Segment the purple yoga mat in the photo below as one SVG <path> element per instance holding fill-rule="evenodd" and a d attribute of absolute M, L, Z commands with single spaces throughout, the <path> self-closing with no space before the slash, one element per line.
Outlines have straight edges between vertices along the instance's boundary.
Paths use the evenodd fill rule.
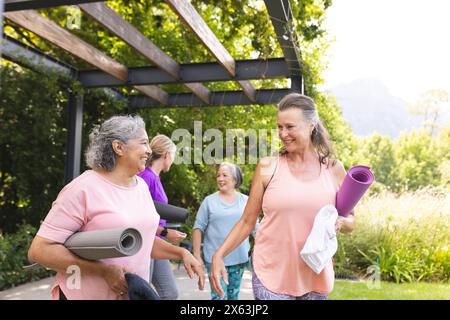
<path fill-rule="evenodd" d="M 343 182 L 336 195 L 336 208 L 339 215 L 346 217 L 351 212 L 367 190 L 374 181 L 374 176 L 369 167 L 358 165 L 350 168 L 345 177 Z"/>

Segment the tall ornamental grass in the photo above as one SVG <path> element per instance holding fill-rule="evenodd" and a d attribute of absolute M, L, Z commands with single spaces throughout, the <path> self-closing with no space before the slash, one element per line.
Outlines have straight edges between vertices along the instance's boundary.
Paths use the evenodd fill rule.
<path fill-rule="evenodd" d="M 425 281 L 449 282 L 450 272 L 450 194 L 448 189 L 434 189 L 419 190 L 398 195 L 385 192 L 365 198 L 358 206 L 356 210 L 356 226 L 352 234 L 339 234 L 339 247 L 334 259 L 337 271 L 343 273 L 355 273 L 362 277 L 369 275 L 373 270 L 377 269 L 383 280 L 394 281 L 398 283 L 404 282 Z M 370 266 L 372 271 L 366 272 Z"/>

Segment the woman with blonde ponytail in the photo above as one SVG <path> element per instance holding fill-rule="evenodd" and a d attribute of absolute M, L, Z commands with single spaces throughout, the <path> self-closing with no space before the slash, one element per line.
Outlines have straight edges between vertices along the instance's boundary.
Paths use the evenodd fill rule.
<path fill-rule="evenodd" d="M 150 146 L 152 153 L 147 162 L 145 170 L 138 175 L 145 180 L 148 186 L 153 200 L 168 204 L 168 199 L 165 192 L 159 177 L 161 172 L 168 172 L 175 158 L 176 147 L 169 137 L 160 134 L 151 139 Z M 152 260 L 150 267 L 150 281 L 154 286 L 159 295 L 162 300 L 176 300 L 178 296 L 178 291 L 175 278 L 169 260 Z M 177 244 L 185 238 L 186 234 L 173 229 L 166 229 L 166 220 L 160 219 L 157 231 L 156 236 L 160 238 L 164 238 L 173 244 Z"/>

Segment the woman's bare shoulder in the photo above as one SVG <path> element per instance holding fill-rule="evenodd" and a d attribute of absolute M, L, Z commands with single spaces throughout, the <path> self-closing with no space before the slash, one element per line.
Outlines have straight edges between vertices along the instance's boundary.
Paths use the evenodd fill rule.
<path fill-rule="evenodd" d="M 259 169 L 259 174 L 264 177 L 265 176 L 272 176 L 276 168 L 278 160 L 278 156 L 270 156 L 262 158 L 261 157 L 259 164 L 258 163 Z"/>
<path fill-rule="evenodd" d="M 330 162 L 329 167 L 332 174 L 335 179 L 338 183 L 340 185 L 345 177 L 346 173 L 345 167 L 341 161 L 337 159 L 333 159 L 335 160 L 329 160 Z"/>
<path fill-rule="evenodd" d="M 262 183 L 263 188 L 265 188 L 273 175 L 274 175 L 275 171 L 277 167 L 278 160 L 278 156 L 269 156 L 260 159 L 257 169 L 255 173 L 255 178 Z"/>

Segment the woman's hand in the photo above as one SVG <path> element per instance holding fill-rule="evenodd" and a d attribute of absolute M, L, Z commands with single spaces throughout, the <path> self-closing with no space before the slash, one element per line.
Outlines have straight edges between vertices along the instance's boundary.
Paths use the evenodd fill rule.
<path fill-rule="evenodd" d="M 127 271 L 122 267 L 115 265 L 103 265 L 104 269 L 102 275 L 105 280 L 109 286 L 117 295 L 122 297 L 123 295 L 127 294 L 128 290 L 127 282 L 124 275 Z"/>
<path fill-rule="evenodd" d="M 336 220 L 335 227 L 336 234 L 337 232 L 338 234 L 341 230 L 343 226 L 344 222 L 344 221 L 343 217 L 339 216 L 338 216 Z"/>
<path fill-rule="evenodd" d="M 205 265 L 203 260 L 201 256 L 202 255 L 196 255 L 194 252 L 194 256 L 195 258 L 200 264 L 203 269 L 205 268 Z"/>
<path fill-rule="evenodd" d="M 188 250 L 184 249 L 183 248 L 182 258 L 184 266 L 190 278 L 192 279 L 194 275 L 194 273 L 197 274 L 199 278 L 198 283 L 198 287 L 201 291 L 202 290 L 204 289 L 205 279 L 205 274 L 203 266 Z"/>
<path fill-rule="evenodd" d="M 172 229 L 168 229 L 168 233 L 167 233 L 166 237 L 169 241 L 170 242 L 174 244 L 177 244 L 186 238 L 187 235 L 184 233 L 177 230 Z"/>
<path fill-rule="evenodd" d="M 354 216 L 353 214 L 349 214 L 347 217 L 339 216 L 338 217 L 336 220 L 335 227 L 336 233 L 340 233 L 338 232 L 344 233 L 348 233 L 353 231 L 354 227 Z"/>
<path fill-rule="evenodd" d="M 221 284 L 221 280 L 220 278 L 222 277 L 226 285 L 228 285 L 228 277 L 226 269 L 221 256 L 219 256 L 213 255 L 212 259 L 210 275 L 210 281 L 214 289 L 220 297 L 224 297 L 225 294 L 222 288 Z"/>

